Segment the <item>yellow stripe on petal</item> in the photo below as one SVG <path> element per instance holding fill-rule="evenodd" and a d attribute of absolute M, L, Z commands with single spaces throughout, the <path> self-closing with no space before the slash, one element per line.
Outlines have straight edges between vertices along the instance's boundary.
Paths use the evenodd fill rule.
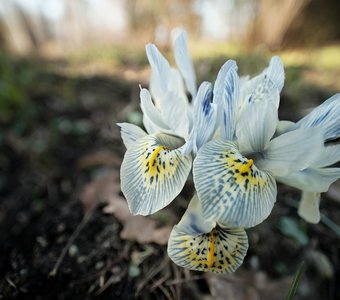
<path fill-rule="evenodd" d="M 151 147 L 146 148 L 146 156 L 142 158 L 142 164 L 145 164 L 146 168 L 145 169 L 145 175 L 146 173 L 148 178 L 147 181 L 147 189 L 149 189 L 151 185 L 152 185 L 154 180 L 158 181 L 160 176 L 164 175 L 166 172 L 171 173 L 170 169 L 172 168 L 170 167 L 162 157 L 164 157 L 173 149 L 162 145 L 161 146 L 157 146 Z"/>
<path fill-rule="evenodd" d="M 211 232 L 195 236 L 186 234 L 185 232 L 181 231 L 180 227 L 175 226 L 172 231 L 169 239 L 168 248 L 169 257 L 179 266 L 193 270 L 199 271 L 220 273 L 233 272 L 241 265 L 248 249 L 248 239 L 245 230 L 240 228 L 229 229 L 216 226 Z"/>
<path fill-rule="evenodd" d="M 167 134 L 150 135 L 140 139 L 129 148 L 126 153 L 121 168 L 121 188 L 128 202 L 129 208 L 133 214 L 149 215 L 161 209 L 170 203 L 180 192 L 184 185 L 191 168 L 192 161 L 191 156 L 183 156 L 181 152 L 181 147 L 184 143 L 183 139 Z"/>
<path fill-rule="evenodd" d="M 209 234 L 209 239 L 208 256 L 208 267 L 210 268 L 212 267 L 214 263 L 215 247 L 215 238 L 217 235 L 218 234 L 214 228 Z"/>
<path fill-rule="evenodd" d="M 274 177 L 269 173 L 259 170 L 252 159 L 249 159 L 241 155 L 233 142 L 223 141 L 211 141 L 203 146 L 200 150 L 195 160 L 193 170 L 195 185 L 202 208 L 203 215 L 209 220 L 214 220 L 223 224 L 227 224 L 232 227 L 241 227 L 245 228 L 255 226 L 264 220 L 270 213 L 276 200 L 277 189 Z"/>

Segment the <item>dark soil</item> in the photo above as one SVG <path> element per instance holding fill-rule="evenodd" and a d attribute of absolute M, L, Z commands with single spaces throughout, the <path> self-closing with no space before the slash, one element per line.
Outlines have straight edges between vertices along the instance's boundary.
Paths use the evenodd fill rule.
<path fill-rule="evenodd" d="M 218 299 L 208 275 L 183 270 L 172 263 L 167 256 L 166 247 L 154 244 L 144 245 L 120 239 L 121 225 L 113 215 L 103 213 L 101 204 L 93 210 L 85 210 L 79 199 L 83 188 L 99 173 L 109 169 L 119 173 L 119 165 L 125 150 L 115 123 L 128 119 L 132 112 L 138 112 L 138 84 L 124 82 L 120 79 L 103 77 L 75 78 L 44 71 L 38 73 L 34 80 L 34 86 L 29 87 L 26 104 L 16 109 L 15 115 L 4 123 L 1 130 L 0 159 L 0 298 L 7 299 L 201 299 Z M 278 202 L 271 216 L 264 223 L 249 231 L 250 247 L 244 264 L 236 274 L 246 284 L 255 286 L 264 299 L 284 299 L 288 290 L 279 286 L 282 278 L 290 279 L 303 259 L 307 263 L 297 299 L 340 299 L 339 279 L 340 275 L 339 251 L 340 247 L 339 236 L 323 223 L 316 225 L 307 224 L 297 217 L 295 206 L 299 197 L 299 192 L 281 185 Z M 79 160 L 86 155 L 102 150 L 109 151 L 118 161 L 111 163 L 93 163 L 86 166 L 79 166 Z M 307 238 L 307 243 L 302 245 L 298 238 L 293 238 L 282 233 L 279 225 L 283 217 L 289 217 Z M 322 212 L 340 225 L 339 204 L 327 199 L 321 204 Z M 327 257 L 334 274 L 329 275 L 324 264 L 318 265 L 317 261 L 309 258 L 310 251 L 316 251 Z M 184 209 L 183 195 L 168 208 L 178 220 Z M 266 293 L 251 280 L 259 278 L 259 274 L 265 274 L 268 286 Z M 55 275 L 51 274 L 64 248 L 66 252 Z M 279 296 L 269 290 L 273 283 L 278 283 Z M 135 267 L 136 256 L 143 254 L 145 258 Z M 25 114 L 28 108 L 33 109 L 33 117 Z M 70 247 L 65 248 L 71 237 Z M 189 194 L 190 185 L 184 193 Z"/>

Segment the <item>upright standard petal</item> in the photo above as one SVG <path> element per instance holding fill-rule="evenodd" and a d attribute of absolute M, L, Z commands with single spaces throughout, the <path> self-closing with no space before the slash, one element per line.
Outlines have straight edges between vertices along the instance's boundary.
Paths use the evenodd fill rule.
<path fill-rule="evenodd" d="M 282 62 L 280 68 L 280 63 L 275 59 L 271 61 L 271 62 L 268 68 L 267 68 L 259 75 L 247 81 L 243 82 L 242 86 L 242 90 L 240 91 L 239 116 L 245 108 L 250 104 L 254 102 L 262 102 L 262 101 L 270 103 L 277 109 L 278 109 L 280 101 L 280 96 L 281 86 L 283 86 L 284 73 Z"/>
<path fill-rule="evenodd" d="M 288 132 L 277 137 L 270 141 L 268 147 L 262 152 L 264 159 L 257 161 L 257 164 L 260 169 L 272 172 L 276 176 L 284 176 L 297 171 L 305 169 L 311 165 L 320 154 L 323 148 L 323 131 L 316 128 L 302 128 Z"/>
<path fill-rule="evenodd" d="M 177 137 L 165 134 L 156 134 L 147 136 L 136 141 L 132 146 L 128 148 L 121 166 L 121 189 L 127 200 L 131 212 L 134 214 L 148 215 L 156 212 L 169 204 L 181 191 L 185 183 L 191 168 L 192 161 L 191 156 L 183 156 L 181 153 L 181 147 L 185 141 Z"/>
<path fill-rule="evenodd" d="M 216 220 L 216 222 L 224 224 L 233 228 L 238 227 L 252 227 L 262 222 L 270 213 L 276 200 L 277 189 L 274 177 L 269 173 L 264 172 L 258 169 L 254 164 L 252 159 L 248 159 L 240 154 L 234 142 L 215 140 L 206 144 L 200 149 L 194 162 L 193 172 L 195 185 L 202 208 L 203 213 L 207 220 Z"/>
<path fill-rule="evenodd" d="M 189 120 L 187 111 L 188 109 L 188 103 L 180 100 L 178 95 L 176 93 L 169 91 L 164 96 L 165 101 L 162 110 L 163 119 L 164 119 L 166 123 L 173 132 L 174 133 L 182 137 L 186 140 L 188 138 L 189 130 Z"/>
<path fill-rule="evenodd" d="M 240 151 L 245 155 L 258 152 L 262 152 L 266 148 L 276 129 L 278 122 L 278 113 L 276 108 L 272 104 L 265 101 L 259 101 L 255 102 L 249 103 L 243 111 L 238 121 L 236 130 L 236 134 Z"/>
<path fill-rule="evenodd" d="M 320 193 L 314 192 L 303 192 L 302 195 L 298 210 L 298 214 L 306 221 L 310 223 L 316 224 L 319 223 L 320 219 L 320 213 L 319 209 L 320 199 Z"/>
<path fill-rule="evenodd" d="M 177 226 L 174 227 L 170 235 L 168 246 L 168 256 L 179 266 L 193 270 L 199 271 L 220 273 L 233 272 L 242 264 L 248 248 L 248 239 L 245 230 L 241 228 L 227 228 L 218 225 L 208 233 L 197 235 L 190 235 L 183 231 Z"/>
<path fill-rule="evenodd" d="M 184 79 L 187 89 L 191 95 L 193 100 L 196 96 L 196 79 L 194 70 L 191 58 L 188 50 L 187 43 L 187 35 L 185 31 L 181 31 L 175 40 L 174 45 L 174 52 L 176 63 Z"/>
<path fill-rule="evenodd" d="M 153 133 L 155 132 L 169 130 L 169 126 L 165 124 L 161 115 L 161 113 L 154 105 L 152 101 L 151 96 L 148 90 L 144 88 L 140 90 L 140 103 L 141 109 L 143 113 L 143 120 L 145 128 L 147 129 L 149 133 Z"/>
<path fill-rule="evenodd" d="M 265 76 L 268 76 L 276 86 L 280 93 L 282 89 L 283 89 L 285 76 L 284 72 L 284 68 L 283 64 L 281 60 L 278 56 L 273 56 L 270 61 L 268 68 L 265 71 Z"/>
<path fill-rule="evenodd" d="M 117 124 L 121 129 L 121 136 L 124 144 L 126 148 L 128 148 L 137 140 L 147 135 L 146 132 L 139 127 L 133 124 L 127 123 L 117 123 Z"/>
<path fill-rule="evenodd" d="M 229 59 L 222 67 L 218 74 L 214 87 L 214 91 L 213 102 L 217 104 L 218 115 L 217 118 L 217 126 L 220 126 L 221 130 L 221 138 L 229 140 L 233 140 L 235 136 L 236 119 L 237 115 L 239 94 L 239 84 L 237 72 L 237 66 L 235 61 Z"/>
<path fill-rule="evenodd" d="M 170 67 L 169 63 L 163 56 L 159 51 L 155 45 L 151 44 L 146 44 L 146 52 L 150 65 L 152 69 L 152 73 L 150 83 L 150 90 L 156 102 L 156 106 L 159 106 L 161 101 L 164 94 L 167 90 L 167 85 L 169 81 L 170 73 Z"/>
<path fill-rule="evenodd" d="M 205 143 L 211 139 L 215 131 L 216 117 L 217 111 L 216 104 L 212 103 L 212 87 L 210 82 L 204 82 L 200 85 L 197 96 L 194 103 L 194 110 L 193 127 L 188 140 L 186 144 L 183 148 L 183 154 L 188 153 L 192 150 L 195 155 L 198 149 Z"/>
<path fill-rule="evenodd" d="M 296 128 L 320 127 L 325 129 L 325 134 L 324 136 L 326 141 L 335 139 L 340 137 L 340 93 L 333 96 L 317 107 L 310 113 L 298 122 L 296 124 Z"/>

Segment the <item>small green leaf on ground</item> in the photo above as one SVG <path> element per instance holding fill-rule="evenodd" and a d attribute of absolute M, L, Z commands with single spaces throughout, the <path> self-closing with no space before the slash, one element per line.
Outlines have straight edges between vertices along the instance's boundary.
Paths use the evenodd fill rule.
<path fill-rule="evenodd" d="M 299 245 L 304 246 L 308 243 L 308 237 L 305 231 L 304 230 L 298 223 L 295 219 L 288 217 L 281 217 L 281 218 L 279 222 L 278 227 L 282 234 L 295 240 Z"/>

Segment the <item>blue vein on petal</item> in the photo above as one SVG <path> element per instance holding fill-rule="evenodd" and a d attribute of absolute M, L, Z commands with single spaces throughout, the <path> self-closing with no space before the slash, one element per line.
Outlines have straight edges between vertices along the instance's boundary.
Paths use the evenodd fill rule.
<path fill-rule="evenodd" d="M 203 111 L 205 116 L 209 116 L 208 115 L 211 109 L 211 103 L 212 95 L 212 91 L 210 91 L 205 95 L 205 99 L 203 101 Z"/>
<path fill-rule="evenodd" d="M 326 112 L 315 120 L 313 122 L 311 125 L 311 127 L 317 126 L 318 125 L 324 121 L 330 113 L 331 112 L 331 108 L 328 108 L 327 112 Z"/>

